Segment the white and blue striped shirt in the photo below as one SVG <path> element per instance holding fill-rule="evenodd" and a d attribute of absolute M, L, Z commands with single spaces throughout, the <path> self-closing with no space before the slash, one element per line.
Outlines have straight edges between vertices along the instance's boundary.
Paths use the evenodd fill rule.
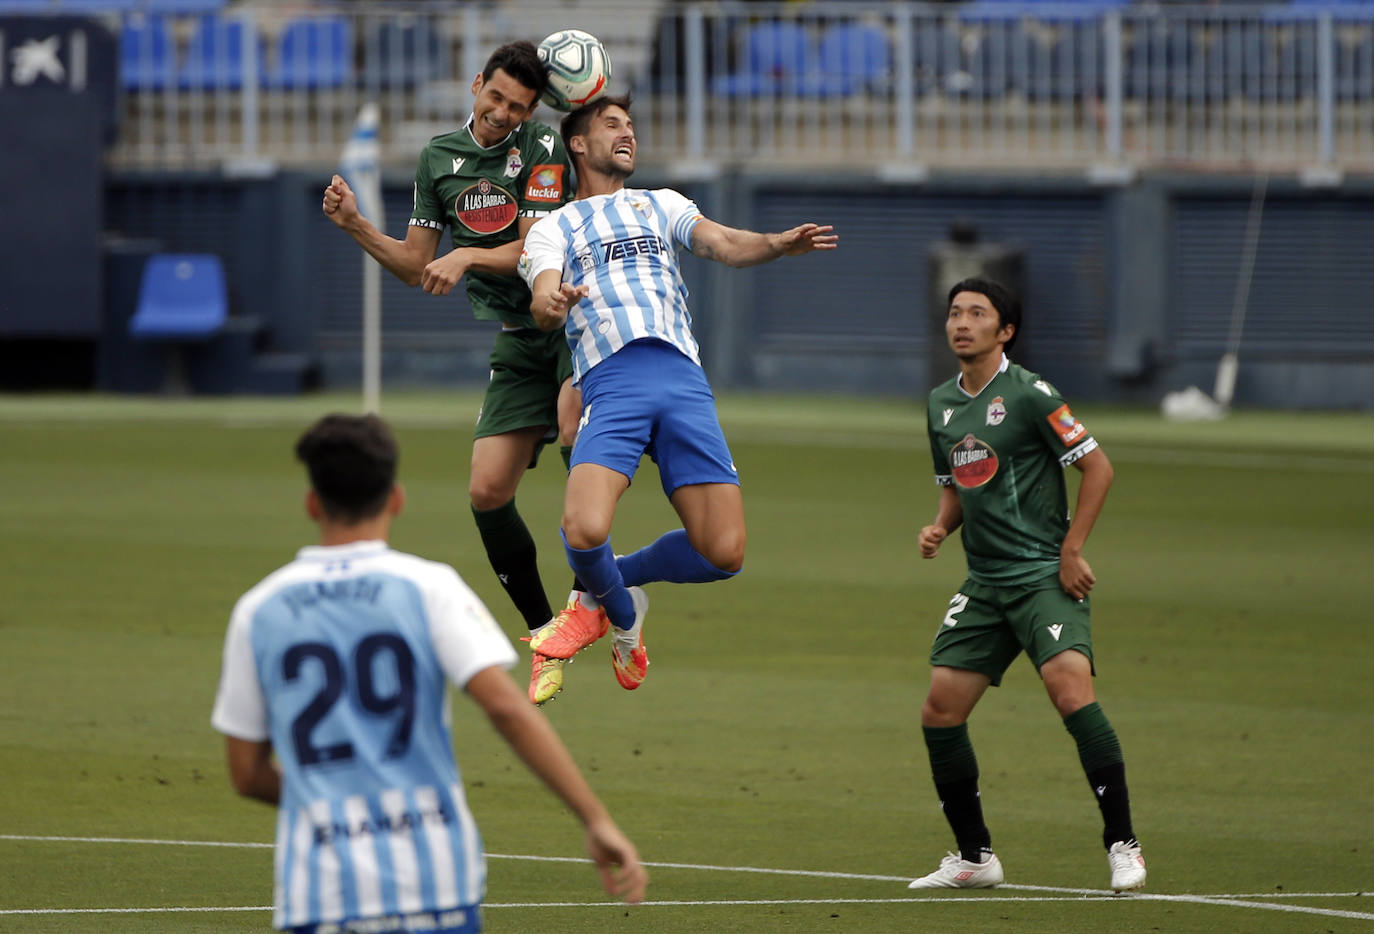
<path fill-rule="evenodd" d="M 566 329 L 577 383 L 590 369 L 632 341 L 651 337 L 672 345 L 697 364 L 701 363 L 687 304 L 687 290 L 680 274 L 677 243 L 690 250 L 692 229 L 703 216 L 694 202 L 672 189 L 624 189 L 618 192 L 574 201 L 533 225 L 526 237 L 519 270 L 531 288 L 539 272 L 560 269 L 563 283 L 589 286 L 590 294 L 570 309 Z"/>
<path fill-rule="evenodd" d="M 446 683 L 464 686 L 472 676 L 491 666 L 509 667 L 517 660 L 513 647 L 487 609 L 450 566 L 390 550 L 381 540 L 329 547 L 309 547 L 242 597 L 234 609 L 225 642 L 224 665 L 211 723 L 219 732 L 252 742 L 270 740 L 283 774 L 275 857 L 274 925 L 282 927 L 449 909 L 482 901 L 486 866 L 477 826 L 467 806 L 452 751 Z"/>

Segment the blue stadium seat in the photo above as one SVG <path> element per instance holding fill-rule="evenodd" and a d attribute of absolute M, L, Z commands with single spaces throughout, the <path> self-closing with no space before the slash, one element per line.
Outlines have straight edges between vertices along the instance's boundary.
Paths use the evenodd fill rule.
<path fill-rule="evenodd" d="M 218 12 L 228 6 L 228 0 L 141 0 L 141 7 L 149 11 L 156 11 L 179 14 L 206 14 Z"/>
<path fill-rule="evenodd" d="M 445 72 L 440 36 L 434 25 L 427 19 L 409 20 L 383 19 L 368 30 L 364 43 L 362 61 L 362 83 L 368 87 L 410 87 L 443 77 Z"/>
<path fill-rule="evenodd" d="M 238 90 L 243 87 L 246 77 L 245 53 L 247 48 L 248 32 L 243 20 L 209 14 L 199 18 L 178 73 L 178 85 L 184 89 L 215 89 Z M 257 37 L 257 69 L 260 75 L 264 66 L 264 51 L 261 39 Z"/>
<path fill-rule="evenodd" d="M 271 87 L 290 89 L 302 88 L 317 89 L 337 88 L 345 84 L 352 74 L 353 52 L 350 26 L 347 20 L 339 17 L 307 17 L 292 20 L 286 26 L 280 38 L 276 65 L 267 72 L 266 84 Z"/>
<path fill-rule="evenodd" d="M 759 97 L 801 93 L 804 85 L 818 74 L 816 54 L 811 38 L 805 27 L 795 22 L 783 20 L 757 23 L 747 28 L 743 43 L 744 68 L 742 72 L 717 77 L 711 86 L 716 94 L 732 97 Z"/>
<path fill-rule="evenodd" d="M 174 43 L 166 22 L 162 16 L 137 13 L 129 16 L 123 24 L 120 36 L 120 67 L 122 88 L 131 91 L 164 90 L 172 84 L 174 63 Z"/>
<path fill-rule="evenodd" d="M 212 254 L 156 254 L 148 259 L 144 267 L 136 310 L 129 322 L 129 334 L 135 338 L 153 340 L 203 340 L 217 335 L 224 327 L 229 312 L 225 276 L 220 259 Z"/>
<path fill-rule="evenodd" d="M 882 90 L 891 79 L 891 54 L 887 34 L 878 26 L 861 23 L 841 22 L 831 26 L 822 34 L 818 47 L 819 74 L 813 88 L 821 96 L 838 95 L 845 96 L 872 90 Z"/>
<path fill-rule="evenodd" d="M 913 51 L 916 94 L 932 93 L 958 96 L 966 92 L 970 77 L 964 69 L 961 33 L 954 18 L 945 18 L 936 25 L 923 20 L 913 32 Z"/>

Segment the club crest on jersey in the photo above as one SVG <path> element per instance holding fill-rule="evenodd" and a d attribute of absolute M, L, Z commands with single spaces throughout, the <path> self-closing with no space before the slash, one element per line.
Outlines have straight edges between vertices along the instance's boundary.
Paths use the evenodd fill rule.
<path fill-rule="evenodd" d="M 1072 447 L 1086 434 L 1086 429 L 1076 418 L 1069 409 L 1068 405 L 1064 404 L 1046 417 L 1050 425 L 1065 446 Z"/>
<path fill-rule="evenodd" d="M 647 219 L 651 218 L 652 210 L 652 206 L 648 199 L 633 197 L 627 200 L 631 207 Z"/>
<path fill-rule="evenodd" d="M 986 422 L 987 426 L 993 426 L 1000 425 L 1007 415 L 1007 411 L 1002 396 L 996 396 L 987 407 Z"/>
<path fill-rule="evenodd" d="M 506 168 L 504 173 L 505 177 L 512 178 L 518 176 L 523 167 L 523 163 L 520 151 L 518 147 L 512 147 L 508 150 Z"/>
<path fill-rule="evenodd" d="M 490 234 L 500 232 L 514 222 L 518 213 L 518 206 L 515 198 L 506 190 L 484 178 L 459 193 L 454 202 L 454 213 L 460 223 L 475 234 Z"/>
<path fill-rule="evenodd" d="M 967 489 L 979 487 L 989 482 L 998 471 L 998 458 L 991 446 L 968 433 L 951 451 L 949 458 L 953 479 L 958 486 Z"/>

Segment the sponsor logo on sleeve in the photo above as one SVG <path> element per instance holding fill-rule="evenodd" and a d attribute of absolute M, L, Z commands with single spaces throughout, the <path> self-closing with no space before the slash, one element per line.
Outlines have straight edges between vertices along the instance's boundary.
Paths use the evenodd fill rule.
<path fill-rule="evenodd" d="M 563 199 L 564 165 L 537 165 L 532 168 L 524 199 L 528 201 L 558 203 Z"/>
<path fill-rule="evenodd" d="M 953 479 L 958 486 L 967 489 L 979 487 L 987 483 L 995 476 L 999 464 L 997 456 L 991 446 L 969 433 L 952 449 L 949 458 Z"/>
<path fill-rule="evenodd" d="M 1086 433 L 1086 429 L 1071 412 L 1067 404 L 1061 406 L 1047 416 L 1047 420 L 1052 428 L 1066 447 L 1071 447 L 1079 441 Z"/>

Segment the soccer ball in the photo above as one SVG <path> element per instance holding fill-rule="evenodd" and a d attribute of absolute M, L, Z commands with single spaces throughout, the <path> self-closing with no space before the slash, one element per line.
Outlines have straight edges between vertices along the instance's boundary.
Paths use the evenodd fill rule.
<path fill-rule="evenodd" d="M 587 32 L 575 29 L 565 29 L 549 35 L 538 46 L 538 57 L 548 71 L 550 83 L 542 96 L 542 101 L 557 110 L 567 112 L 578 108 L 604 95 L 612 72 L 610 59 L 604 47 L 598 39 Z"/>

